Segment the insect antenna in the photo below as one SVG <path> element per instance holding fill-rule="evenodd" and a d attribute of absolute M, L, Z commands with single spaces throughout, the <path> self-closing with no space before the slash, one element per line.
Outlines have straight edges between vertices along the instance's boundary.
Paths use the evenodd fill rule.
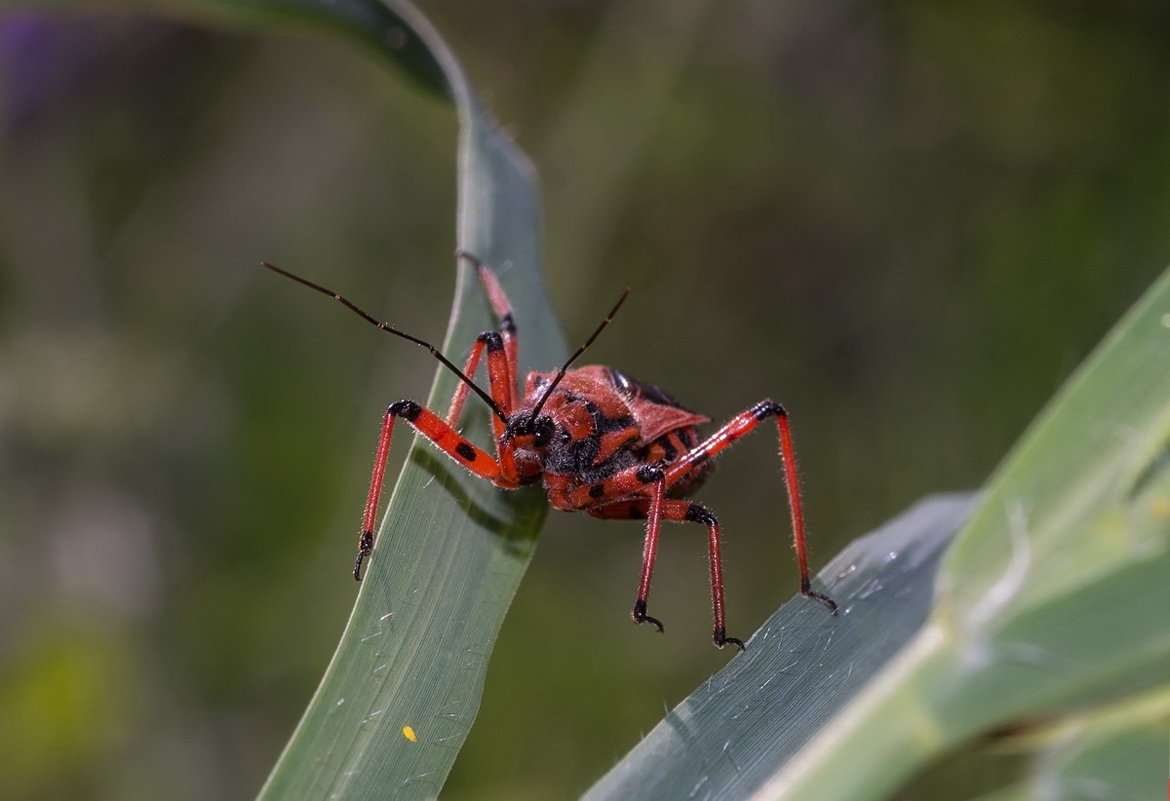
<path fill-rule="evenodd" d="M 569 358 L 561 367 L 552 381 L 546 389 L 535 406 L 529 418 L 529 424 L 534 424 L 544 404 L 564 377 L 572 364 L 588 349 L 601 333 L 610 323 L 630 293 L 631 289 L 627 287 L 610 311 L 590 336 Z"/>
<path fill-rule="evenodd" d="M 261 266 L 276 273 L 330 297 L 338 301 L 351 311 L 372 325 L 388 333 L 393 334 L 428 350 L 443 365 L 452 372 L 484 401 L 495 415 L 506 423 L 507 418 L 492 397 L 475 383 L 433 345 L 376 319 L 348 299 L 332 290 L 294 274 L 267 262 L 261 262 Z"/>

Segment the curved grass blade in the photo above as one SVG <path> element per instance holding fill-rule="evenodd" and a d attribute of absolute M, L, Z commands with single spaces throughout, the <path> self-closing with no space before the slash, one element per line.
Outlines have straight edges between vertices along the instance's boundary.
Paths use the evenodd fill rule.
<path fill-rule="evenodd" d="M 923 630 L 846 714 L 833 721 L 813 747 L 778 772 L 759 798 L 881 798 L 929 760 L 986 730 L 1020 721 L 1055 719 L 1073 709 L 1163 685 L 1170 670 L 1170 634 L 1163 611 L 1170 608 L 1170 417 L 1170 271 L 1159 280 L 1062 389 L 993 478 L 981 504 L 947 556 L 939 575 L 937 607 Z M 848 752 L 850 770 L 841 770 L 839 754 Z"/>
<path fill-rule="evenodd" d="M 416 442 L 394 491 L 356 604 L 335 655 L 311 703 L 260 794 L 260 799 L 383 798 L 430 798 L 437 795 L 478 711 L 487 661 L 503 617 L 533 551 L 547 505 L 539 491 L 502 492 L 467 475 L 443 455 Z M 365 0 L 265 2 L 231 4 L 234 11 L 276 11 L 339 26 L 380 47 L 394 60 L 407 53 L 414 72 L 432 82 L 438 73 L 460 116 L 458 245 L 498 268 L 525 337 L 521 358 L 527 366 L 558 364 L 566 350 L 543 291 L 538 270 L 539 213 L 535 179 L 526 161 L 480 107 L 456 59 L 426 20 L 407 3 Z M 444 350 L 452 354 L 465 350 L 478 332 L 494 324 L 477 280 L 462 263 Z M 469 403 L 464 432 L 481 442 L 490 442 L 487 411 Z M 439 370 L 427 403 L 442 409 L 454 390 L 454 376 Z"/>
<path fill-rule="evenodd" d="M 821 606 L 798 597 L 785 604 L 767 620 L 749 641 L 746 652 L 737 656 L 669 714 L 621 762 L 583 797 L 588 800 L 744 798 L 773 775 L 776 768 L 809 743 L 828 719 L 848 705 L 869 678 L 911 640 L 928 616 L 936 573 L 945 549 L 973 506 L 973 495 L 950 495 L 928 499 L 881 528 L 853 542 L 820 572 L 821 580 L 841 606 L 839 617 L 830 617 Z"/>
<path fill-rule="evenodd" d="M 1170 634 L 1162 611 L 1170 608 L 1170 383 L 1170 277 L 1168 272 L 1124 319 L 1056 397 L 991 481 L 976 510 L 939 565 L 938 558 L 960 516 L 957 510 L 925 526 L 919 509 L 847 549 L 821 575 L 845 612 L 839 620 L 810 621 L 803 607 L 781 609 L 738 657 L 684 702 L 585 796 L 589 799 L 627 798 L 881 799 L 930 761 L 982 732 L 1021 721 L 1058 720 L 1067 711 L 1164 685 L 1170 666 Z M 880 558 L 888 537 L 896 564 L 914 553 L 923 560 L 920 569 L 895 576 Z"/>
<path fill-rule="evenodd" d="M 1136 799 L 1151 798 L 1160 793 L 1165 776 L 1167 731 L 1170 727 L 1170 685 L 1107 707 L 1072 716 L 1051 727 L 1021 737 L 1031 755 L 1029 768 L 1023 781 L 979 797 L 976 801 L 1027 801 L 1040 798 L 1058 798 L 1062 801 L 1095 801 L 1099 799 Z M 1000 750 L 1017 745 L 1009 741 Z"/>
<path fill-rule="evenodd" d="M 435 797 L 441 787 L 478 711 L 487 661 L 503 617 L 532 554 L 548 502 L 537 489 L 506 493 L 469 477 L 445 457 L 416 442 L 394 490 L 350 620 L 320 686 L 260 794 L 260 799 L 403 799 Z M 119 5 L 125 11 L 249 25 L 296 24 L 340 33 L 363 44 L 433 92 L 448 96 L 459 115 L 457 245 L 497 268 L 523 334 L 520 370 L 560 364 L 568 352 L 543 288 L 538 265 L 539 211 L 535 176 L 527 161 L 481 108 L 457 59 L 425 18 L 405 0 L 133 0 Z M 458 264 L 456 295 L 443 350 L 452 354 L 464 353 L 478 332 L 495 325 L 478 283 L 466 264 Z M 462 430 L 480 443 L 490 442 L 487 412 L 471 400 Z M 443 409 L 454 391 L 455 377 L 439 369 L 427 405 Z M 28 7 L 77 7 L 52 0 L 30 0 Z M 398 448 L 406 444 L 407 431 L 396 434 Z"/>

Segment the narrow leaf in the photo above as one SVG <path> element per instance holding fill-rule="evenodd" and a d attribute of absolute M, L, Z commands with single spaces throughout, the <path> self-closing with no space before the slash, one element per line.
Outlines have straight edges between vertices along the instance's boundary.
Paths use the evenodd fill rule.
<path fill-rule="evenodd" d="M 821 605 L 797 596 L 774 613 L 747 643 L 747 649 L 672 711 L 641 743 L 583 797 L 588 801 L 638 799 L 743 798 L 773 775 L 775 768 L 808 744 L 829 718 L 848 705 L 866 682 L 914 636 L 929 614 L 935 577 L 942 554 L 970 510 L 974 498 L 965 494 L 927 499 L 882 528 L 852 543 L 820 572 L 822 581 L 840 605 L 840 615 L 832 618 Z"/>
<path fill-rule="evenodd" d="M 829 724 L 811 747 L 787 764 L 759 793 L 758 798 L 880 799 L 924 764 L 981 732 L 1022 721 L 1059 716 L 1070 708 L 1141 690 L 1161 682 L 1170 668 L 1170 635 L 1162 611 L 1170 608 L 1170 379 L 1170 276 L 1167 272 L 1120 323 L 1056 397 L 994 477 L 980 505 L 947 556 L 939 575 L 938 604 L 926 626 L 851 707 Z M 849 770 L 841 770 L 839 753 L 849 753 Z"/>
<path fill-rule="evenodd" d="M 1025 781 L 981 797 L 977 801 L 1024 801 L 1041 798 L 1053 798 L 1062 801 L 1098 801 L 1102 799 L 1144 799 L 1159 796 L 1165 779 L 1167 731 L 1170 727 L 1170 685 L 1105 708 L 1071 716 L 1056 725 L 1020 737 L 1031 753 L 1030 766 Z M 1010 742 L 1000 746 L 1000 750 L 1013 747 Z"/>
<path fill-rule="evenodd" d="M 1058 395 L 994 477 L 970 520 L 939 567 L 943 549 L 963 509 L 920 508 L 850 547 L 821 574 L 824 586 L 844 604 L 840 619 L 816 621 L 805 606 L 787 604 L 749 644 L 749 648 L 680 705 L 586 795 L 588 799 L 627 798 L 881 799 L 927 763 L 984 731 L 1041 718 L 1058 719 L 1066 710 L 1160 686 L 1170 667 L 1170 635 L 1162 611 L 1170 608 L 1170 380 L 1170 279 L 1168 272 L 1118 326 Z M 900 574 L 900 563 L 919 566 Z M 889 566 L 880 558 L 887 542 Z"/>
<path fill-rule="evenodd" d="M 503 617 L 533 550 L 547 504 L 539 490 L 506 493 L 471 477 L 432 447 L 416 443 L 393 493 L 355 608 L 331 663 L 307 711 L 260 794 L 261 799 L 433 798 L 441 787 L 478 711 L 487 661 Z M 525 343 L 521 362 L 546 368 L 562 359 L 566 349 L 542 290 L 537 261 L 539 226 L 537 191 L 529 165 L 480 107 L 455 58 L 425 19 L 406 3 L 357 0 L 235 3 L 328 21 L 383 47 L 393 59 L 408 53 L 412 68 L 427 81 L 438 67 L 460 116 L 458 245 L 496 267 L 513 303 Z M 457 294 L 444 349 L 458 358 L 479 331 L 494 324 L 478 282 L 465 264 L 459 266 Z M 487 411 L 469 403 L 463 433 L 485 445 L 490 442 Z M 452 374 L 439 370 L 427 404 L 443 411 L 456 385 Z M 408 443 L 405 430 L 395 438 L 400 448 Z"/>

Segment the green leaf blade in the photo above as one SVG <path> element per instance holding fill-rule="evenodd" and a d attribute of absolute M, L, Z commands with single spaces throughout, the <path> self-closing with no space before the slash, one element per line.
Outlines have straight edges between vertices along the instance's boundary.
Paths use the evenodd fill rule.
<path fill-rule="evenodd" d="M 857 706 L 831 722 L 811 750 L 776 773 L 768 798 L 881 798 L 926 763 L 981 732 L 1020 721 L 1052 716 L 1164 683 L 1170 664 L 1170 640 L 1161 611 L 1170 603 L 1170 471 L 1163 457 L 1170 439 L 1170 279 L 1169 272 L 1152 287 L 1063 388 L 993 478 L 981 504 L 947 556 L 939 573 L 938 605 L 922 632 L 861 697 Z M 850 770 L 841 770 L 835 753 L 850 754 Z"/>
<path fill-rule="evenodd" d="M 947 558 L 940 576 L 938 623 L 952 631 L 966 663 L 984 658 L 983 694 L 968 693 L 971 704 L 995 719 L 1055 714 L 1064 706 L 1086 703 L 1110 687 L 1135 691 L 1170 670 L 1170 631 L 1153 611 L 1170 608 L 1170 494 L 1170 271 L 1152 287 L 1063 388 L 989 486 L 986 500 Z"/>
<path fill-rule="evenodd" d="M 739 655 L 674 710 L 653 731 L 583 797 L 588 801 L 691 798 L 728 799 L 748 797 L 816 736 L 825 722 L 848 704 L 867 681 L 915 635 L 930 611 L 934 578 L 944 550 L 972 507 L 972 496 L 956 495 L 929 499 L 878 530 L 855 541 L 820 572 L 825 584 L 840 606 L 840 615 L 832 618 L 821 605 L 798 596 L 775 612 L 748 642 L 746 652 Z"/>
<path fill-rule="evenodd" d="M 332 661 L 310 705 L 259 796 L 263 799 L 378 798 L 431 798 L 437 796 L 478 712 L 488 658 L 504 616 L 534 549 L 548 503 L 537 488 L 507 493 L 473 477 L 426 442 L 415 442 L 394 490 L 354 610 Z M 296 8 L 312 17 L 358 27 L 355 32 L 376 42 L 387 19 L 395 25 L 394 36 L 382 39 L 393 58 L 400 50 L 422 47 L 441 68 L 460 117 L 458 245 L 496 268 L 523 332 L 522 368 L 558 364 L 567 350 L 541 284 L 538 265 L 539 221 L 537 188 L 529 164 L 480 107 L 456 59 L 425 19 L 405 3 L 390 3 L 388 16 L 364 0 L 343 0 L 339 3 L 297 3 Z M 457 361 L 479 332 L 495 325 L 477 278 L 466 262 L 459 262 L 454 308 L 443 349 Z M 488 412 L 472 398 L 464 414 L 463 433 L 485 446 L 491 442 Z M 440 369 L 426 403 L 443 413 L 458 379 Z M 396 448 L 406 445 L 407 429 L 395 433 Z"/>
<path fill-rule="evenodd" d="M 845 621 L 797 639 L 808 654 L 824 654 L 826 682 L 808 686 L 806 709 L 782 706 L 799 720 L 781 725 L 759 719 L 746 703 L 761 683 L 761 676 L 730 676 L 737 662 L 688 699 L 586 797 L 625 798 L 881 799 L 923 766 L 982 732 L 1160 688 L 1170 667 L 1170 637 L 1162 613 L 1170 604 L 1170 438 L 1170 272 L 1151 289 L 1061 391 L 998 472 L 940 567 L 922 573 L 921 582 L 889 583 L 870 565 L 858 569 L 872 591 L 845 593 L 831 578 L 838 562 L 825 571 L 829 592 L 842 598 Z M 734 702 L 731 718 L 743 718 L 745 726 L 707 717 L 699 727 L 686 725 L 713 685 Z M 918 615 L 872 615 L 890 593 L 914 591 L 924 600 Z M 862 659 L 870 640 L 896 639 L 884 662 Z M 831 672 L 860 670 L 862 685 L 845 693 Z M 864 620 L 852 646 L 833 651 Z M 735 756 L 734 772 L 718 765 L 720 754 Z M 682 749 L 661 748 L 673 736 L 686 743 Z M 807 673 L 785 676 L 775 676 L 794 683 L 807 682 Z M 689 788 L 672 782 L 677 773 L 691 780 Z M 768 702 L 756 698 L 751 705 L 766 710 Z"/>
<path fill-rule="evenodd" d="M 1026 733 L 1000 747 L 1015 748 L 1029 753 L 1030 763 L 1024 780 L 980 797 L 976 801 L 1025 801 L 1036 798 L 1053 797 L 1068 801 L 1099 799 L 1132 799 L 1153 798 L 1152 788 L 1160 788 L 1165 776 L 1166 733 L 1170 723 L 1170 685 L 1156 691 L 1070 717 L 1055 725 Z"/>

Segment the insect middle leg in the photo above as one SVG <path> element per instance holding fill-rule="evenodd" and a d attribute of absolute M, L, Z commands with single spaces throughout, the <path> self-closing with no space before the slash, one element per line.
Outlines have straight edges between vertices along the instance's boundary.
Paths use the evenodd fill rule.
<path fill-rule="evenodd" d="M 641 572 L 637 596 L 632 612 L 635 623 L 652 623 L 662 632 L 663 626 L 660 621 L 646 614 L 650 588 L 656 555 L 661 521 L 704 523 L 708 529 L 708 555 L 714 624 L 712 640 L 719 649 L 730 643 L 744 651 L 744 642 L 738 638 L 726 636 L 726 613 L 718 519 L 710 510 L 698 504 L 683 500 L 664 498 L 666 481 L 660 481 L 648 488 L 650 496 L 625 500 L 588 510 L 594 516 L 611 519 L 647 519 L 647 525 Z"/>

